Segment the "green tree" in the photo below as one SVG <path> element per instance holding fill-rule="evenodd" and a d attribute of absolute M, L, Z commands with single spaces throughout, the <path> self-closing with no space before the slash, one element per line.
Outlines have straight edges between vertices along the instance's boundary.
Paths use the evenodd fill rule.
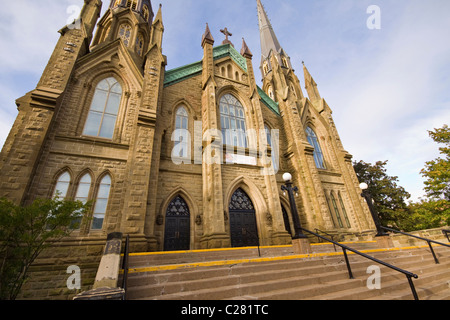
<path fill-rule="evenodd" d="M 421 172 L 423 176 L 427 179 L 425 182 L 425 190 L 427 193 L 428 197 L 435 199 L 450 201 L 450 129 L 447 124 L 442 127 L 444 128 L 436 129 L 433 131 L 429 131 L 430 137 L 439 144 L 445 145 L 439 149 L 443 157 L 427 162 L 424 169 Z"/>
<path fill-rule="evenodd" d="M 38 199 L 28 206 L 19 206 L 5 199 L 0 199 L 0 299 L 15 300 L 27 278 L 27 274 L 30 266 L 44 249 L 50 246 L 52 242 L 57 241 L 69 235 L 73 229 L 78 228 L 78 222 L 90 208 L 90 203 L 84 204 L 78 201 L 71 201 L 56 199 Z"/>
<path fill-rule="evenodd" d="M 372 196 L 375 208 L 378 213 L 383 226 L 390 226 L 395 228 L 399 228 L 399 221 L 403 220 L 409 213 L 407 204 L 406 202 L 411 196 L 404 188 L 398 185 L 398 176 L 388 176 L 386 166 L 389 161 L 378 161 L 373 165 L 360 160 L 359 162 L 354 162 L 354 168 L 360 183 L 367 183 L 369 187 L 368 190 Z"/>

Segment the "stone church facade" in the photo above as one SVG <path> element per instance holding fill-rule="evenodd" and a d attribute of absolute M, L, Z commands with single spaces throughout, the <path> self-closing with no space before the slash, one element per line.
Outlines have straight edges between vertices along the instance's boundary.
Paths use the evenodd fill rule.
<path fill-rule="evenodd" d="M 155 16 L 150 0 L 112 0 L 105 15 L 100 18 L 102 1 L 86 0 L 79 20 L 59 31 L 61 36 L 36 88 L 16 101 L 19 113 L 0 155 L 0 195 L 23 205 L 42 197 L 62 196 L 82 201 L 94 201 L 91 213 L 64 243 L 74 246 L 89 246 L 101 243 L 111 231 L 131 235 L 132 251 L 168 251 L 251 246 L 290 244 L 293 225 L 288 196 L 281 191 L 283 173 L 290 172 L 298 189 L 296 201 L 302 225 L 309 230 L 317 229 L 343 237 L 359 236 L 375 229 L 368 208 L 360 194 L 359 184 L 351 162 L 352 156 L 344 149 L 332 117 L 332 111 L 320 94 L 313 78 L 305 67 L 302 81 L 295 74 L 289 57 L 280 44 L 260 0 L 257 5 L 261 37 L 261 59 L 262 89 L 257 85 L 252 63 L 253 55 L 244 40 L 239 52 L 228 39 L 228 31 L 224 30 L 227 40 L 217 45 L 209 26 L 198 39 L 203 49 L 203 60 L 172 70 L 166 70 L 167 60 L 162 47 L 164 28 L 161 6 Z"/>

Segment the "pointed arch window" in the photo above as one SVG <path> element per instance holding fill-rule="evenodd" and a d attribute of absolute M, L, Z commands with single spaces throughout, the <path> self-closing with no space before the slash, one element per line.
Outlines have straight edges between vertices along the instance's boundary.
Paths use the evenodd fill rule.
<path fill-rule="evenodd" d="M 144 38 L 142 34 L 140 33 L 139 33 L 137 38 L 136 39 L 135 49 L 137 54 L 140 56 L 142 56 L 144 47 Z"/>
<path fill-rule="evenodd" d="M 335 213 L 337 220 L 339 224 L 340 228 L 344 228 L 344 227 L 340 213 L 340 212 L 337 205 L 336 199 L 332 191 L 331 193 L 331 199 Z"/>
<path fill-rule="evenodd" d="M 57 197 L 57 196 L 62 199 L 66 198 L 67 196 L 71 181 L 71 176 L 69 172 L 65 171 L 58 177 L 54 192 L 53 193 L 53 198 Z"/>
<path fill-rule="evenodd" d="M 351 224 L 349 220 L 348 215 L 343 201 L 340 191 L 338 194 L 339 201 L 341 206 L 342 212 L 348 228 L 351 228 Z"/>
<path fill-rule="evenodd" d="M 221 124 L 223 139 L 223 144 L 233 146 L 247 148 L 248 144 L 246 134 L 245 112 L 242 105 L 233 95 L 229 94 L 225 94 L 220 101 L 220 106 Z"/>
<path fill-rule="evenodd" d="M 123 41 L 124 45 L 127 47 L 129 46 L 131 37 L 132 29 L 130 25 L 126 24 L 122 24 L 119 28 L 119 36 Z"/>
<path fill-rule="evenodd" d="M 272 163 L 275 173 L 277 173 L 279 169 L 279 140 L 272 136 L 272 132 L 271 128 L 267 125 L 265 125 L 265 130 L 267 138 L 268 143 L 272 150 L 271 154 L 272 158 Z"/>
<path fill-rule="evenodd" d="M 312 129 L 311 127 L 307 127 L 306 130 L 307 137 L 308 141 L 314 148 L 314 158 L 316 165 L 317 169 L 326 169 L 324 159 L 323 153 L 321 148 L 316 134 Z"/>
<path fill-rule="evenodd" d="M 145 21 L 148 21 L 149 17 L 150 13 L 149 15 L 149 9 L 147 5 L 144 5 L 142 10 L 142 14 Z"/>
<path fill-rule="evenodd" d="M 87 203 L 89 199 L 89 195 L 91 187 L 92 180 L 91 175 L 87 173 L 80 180 L 78 186 L 77 192 L 74 200 L 79 201 L 85 204 Z M 74 229 L 79 229 L 80 227 L 82 218 L 81 218 L 74 220 L 70 226 Z"/>
<path fill-rule="evenodd" d="M 111 77 L 101 81 L 97 86 L 95 92 L 88 117 L 85 126 L 83 134 L 88 136 L 92 136 L 110 139 L 112 140 L 122 95 L 122 87 L 115 78 Z"/>
<path fill-rule="evenodd" d="M 112 183 L 111 176 L 108 174 L 103 177 L 100 183 L 95 203 L 94 211 L 93 215 L 92 230 L 102 230 L 104 221 L 107 210 L 110 193 Z"/>
<path fill-rule="evenodd" d="M 131 9 L 136 10 L 137 6 L 137 0 L 127 0 L 127 4 L 126 4 L 128 8 L 133 8 Z"/>
<path fill-rule="evenodd" d="M 172 141 L 174 141 L 174 147 L 172 155 L 174 157 L 178 157 L 190 160 L 190 144 L 189 123 L 189 114 L 184 106 L 180 106 L 177 110 L 175 118 L 175 130 L 173 134 Z"/>

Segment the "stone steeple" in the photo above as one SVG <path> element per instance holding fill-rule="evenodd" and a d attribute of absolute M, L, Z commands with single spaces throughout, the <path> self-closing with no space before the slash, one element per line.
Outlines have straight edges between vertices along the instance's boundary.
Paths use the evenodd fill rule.
<path fill-rule="evenodd" d="M 262 57 L 261 64 L 261 68 L 263 79 L 273 68 L 271 61 L 271 55 L 275 56 L 277 60 L 279 65 L 284 68 L 292 68 L 291 62 L 289 57 L 281 46 L 275 33 L 271 23 L 265 10 L 262 4 L 261 0 L 257 0 L 257 8 L 259 25 L 261 44 L 261 49 Z"/>

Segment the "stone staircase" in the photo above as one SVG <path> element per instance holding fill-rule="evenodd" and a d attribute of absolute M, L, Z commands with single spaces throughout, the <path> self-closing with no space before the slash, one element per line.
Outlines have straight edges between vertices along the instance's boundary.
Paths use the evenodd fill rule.
<path fill-rule="evenodd" d="M 405 275 L 354 254 L 348 254 L 355 279 L 350 280 L 341 248 L 336 247 L 336 252 L 332 244 L 312 244 L 314 253 L 309 255 L 295 255 L 291 246 L 265 247 L 261 248 L 259 257 L 257 248 L 227 249 L 165 253 L 147 253 L 130 255 L 130 272 L 128 280 L 128 300 L 336 300 L 340 299 L 351 300 L 412 300 L 413 296 Z M 419 278 L 413 280 L 420 300 L 450 300 L 450 248 L 439 246 L 433 246 L 441 264 L 436 264 L 427 246 L 386 249 L 378 249 L 376 242 L 366 241 L 345 244 L 398 267 L 417 274 Z M 381 273 L 381 289 L 370 290 L 367 285 L 369 277 L 373 275 L 367 271 L 370 266 L 379 266 Z"/>

